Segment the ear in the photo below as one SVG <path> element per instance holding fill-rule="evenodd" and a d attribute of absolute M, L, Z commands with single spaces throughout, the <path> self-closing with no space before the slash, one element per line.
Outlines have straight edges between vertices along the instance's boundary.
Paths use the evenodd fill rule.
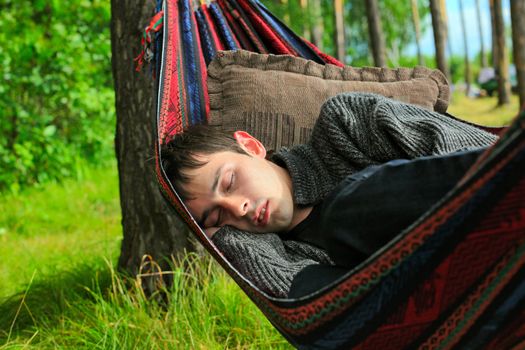
<path fill-rule="evenodd" d="M 257 157 L 264 158 L 266 157 L 266 150 L 263 144 L 257 139 L 248 133 L 244 131 L 236 131 L 233 135 L 235 139 L 241 148 L 247 152 L 247 153 Z"/>

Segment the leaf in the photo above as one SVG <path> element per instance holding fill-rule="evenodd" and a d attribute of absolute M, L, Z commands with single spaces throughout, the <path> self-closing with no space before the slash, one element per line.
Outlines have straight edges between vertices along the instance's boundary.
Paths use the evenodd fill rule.
<path fill-rule="evenodd" d="M 49 137 L 53 136 L 56 132 L 57 129 L 55 125 L 49 125 L 43 129 L 43 134 L 45 137 Z"/>

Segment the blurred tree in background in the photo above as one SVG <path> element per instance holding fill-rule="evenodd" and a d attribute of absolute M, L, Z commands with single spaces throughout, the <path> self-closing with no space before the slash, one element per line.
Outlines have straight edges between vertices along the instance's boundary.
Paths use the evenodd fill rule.
<path fill-rule="evenodd" d="M 43 0 L 3 0 L 0 16 L 0 191 L 7 190 L 16 191 L 22 186 L 79 174 L 83 162 L 104 163 L 113 158 L 114 112 L 114 95 L 112 83 L 110 57 L 111 53 L 109 35 L 110 5 L 108 1 L 94 0 L 47 1 Z"/>
<path fill-rule="evenodd" d="M 283 19 L 296 33 L 304 35 L 306 39 L 317 44 L 326 53 L 337 56 L 334 34 L 335 26 L 334 1 L 320 1 L 320 9 L 318 9 L 318 2 L 313 0 L 263 0 L 264 5 L 279 18 Z M 410 1 L 383 0 L 378 2 L 386 48 L 387 61 L 389 66 L 399 66 L 403 59 L 403 49 L 411 43 L 415 42 L 415 30 L 409 17 L 412 12 L 412 5 Z M 372 65 L 373 62 L 368 43 L 368 26 L 365 5 L 366 1 L 346 0 L 343 3 L 344 8 L 343 12 L 345 29 L 346 53 L 345 63 L 355 66 Z M 418 13 L 421 19 L 420 26 L 422 36 L 430 28 L 430 12 L 427 0 L 417 0 Z M 318 44 L 315 35 L 318 26 L 321 26 L 322 43 Z M 417 65 L 417 56 L 415 61 Z"/>

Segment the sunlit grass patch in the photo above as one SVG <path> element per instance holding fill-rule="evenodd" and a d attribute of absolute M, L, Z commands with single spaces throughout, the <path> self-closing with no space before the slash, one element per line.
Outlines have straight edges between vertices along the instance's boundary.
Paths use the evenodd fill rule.
<path fill-rule="evenodd" d="M 37 346 L 57 348 L 116 349 L 227 349 L 234 348 L 287 349 L 291 348 L 240 290 L 210 259 L 189 255 L 187 263 L 173 269 L 173 285 L 166 290 L 168 303 L 160 303 L 146 297 L 135 279 L 128 279 L 115 272 L 111 264 L 91 268 L 87 265 L 61 277 L 51 276 L 28 286 L 27 290 L 4 301 L 0 306 L 0 340 L 5 340 L 5 347 L 27 343 Z"/>
<path fill-rule="evenodd" d="M 0 203 L 0 255 L 2 259 L 0 266 L 0 349 L 195 349 L 284 349 L 291 348 L 231 279 L 209 258 L 190 255 L 185 263 L 168 272 L 173 277 L 173 286 L 164 292 L 169 303 L 158 303 L 146 298 L 136 281 L 117 273 L 114 266 L 118 256 L 122 237 L 116 168 L 89 170 L 82 181 L 69 180 L 60 185 L 49 183 L 38 188 L 27 189 L 17 194 L 4 194 Z"/>
<path fill-rule="evenodd" d="M 501 126 L 508 125 L 518 113 L 519 107 L 518 97 L 516 95 L 512 94 L 510 104 L 499 107 L 497 107 L 497 97 L 488 97 L 472 98 L 466 97 L 463 93 L 457 92 L 452 95 L 452 97 L 448 112 L 456 117 L 485 126 Z"/>
<path fill-rule="evenodd" d="M 104 256 L 115 260 L 122 235 L 120 223 L 120 215 L 116 169 L 114 167 L 107 169 L 90 170 L 82 182 L 68 180 L 61 184 L 50 183 L 38 188 L 31 188 L 17 194 L 0 194 L 0 255 L 2 259 L 0 266 L 0 298 L 19 291 L 30 279 L 33 273 L 38 281 L 40 276 L 74 268 L 77 264 L 90 262 Z"/>
<path fill-rule="evenodd" d="M 80 181 L 69 179 L 61 183 L 49 183 L 45 185 L 26 189 L 19 193 L 12 194 L 8 193 L 0 194 L 0 229 L 2 233 L 2 237 L 14 235 L 35 236 L 63 233 L 73 233 L 81 231 L 106 230 L 115 226 L 115 219 L 119 217 L 118 187 L 116 166 L 104 169 L 85 169 L 84 180 Z"/>

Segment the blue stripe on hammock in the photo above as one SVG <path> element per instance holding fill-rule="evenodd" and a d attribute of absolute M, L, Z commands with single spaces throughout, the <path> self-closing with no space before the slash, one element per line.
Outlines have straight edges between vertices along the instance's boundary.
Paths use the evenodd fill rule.
<path fill-rule="evenodd" d="M 195 13 L 199 29 L 199 35 L 200 35 L 203 54 L 207 65 L 209 64 L 211 60 L 215 57 L 217 50 L 212 39 L 210 34 L 210 30 L 204 16 L 203 12 L 200 7 Z"/>
<path fill-rule="evenodd" d="M 261 2 L 257 0 L 255 1 L 251 0 L 252 5 L 256 8 L 260 14 L 275 31 L 279 36 L 292 46 L 294 50 L 298 53 L 300 57 L 311 60 L 324 65 L 325 63 L 299 36 L 292 31 L 268 10 Z"/>
<path fill-rule="evenodd" d="M 238 50 L 239 48 L 233 36 L 233 34 L 218 4 L 213 1 L 208 7 L 214 18 L 218 29 L 222 39 L 225 46 L 229 50 Z"/>
<path fill-rule="evenodd" d="M 194 38 L 193 37 L 194 33 L 192 29 L 191 11 L 187 0 L 179 1 L 182 27 L 181 35 L 183 43 L 184 70 L 185 82 L 187 92 L 188 104 L 188 116 L 191 121 L 190 125 L 201 124 L 204 120 L 201 109 L 201 99 L 199 85 L 199 81 L 200 79 L 198 65 L 200 60 L 196 53 Z"/>

